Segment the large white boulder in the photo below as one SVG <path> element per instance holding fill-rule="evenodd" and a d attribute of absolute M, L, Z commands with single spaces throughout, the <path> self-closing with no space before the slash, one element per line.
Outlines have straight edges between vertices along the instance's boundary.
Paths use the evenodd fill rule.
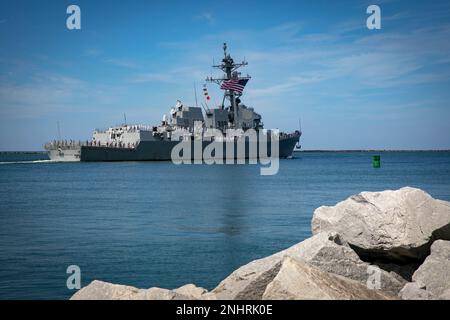
<path fill-rule="evenodd" d="M 397 275 L 383 270 L 362 261 L 358 256 L 350 247 L 341 244 L 339 237 L 336 233 L 325 232 L 316 235 L 287 249 L 265 258 L 253 261 L 248 264 L 243 266 L 235 271 L 225 279 L 212 291 L 218 299 L 261 299 L 264 293 L 266 287 L 277 275 L 281 267 L 281 263 L 285 257 L 290 257 L 302 261 L 323 271 L 346 277 L 358 281 L 363 285 L 367 285 L 374 273 L 378 271 L 379 289 L 390 293 L 396 295 L 405 284 L 407 282 Z"/>
<path fill-rule="evenodd" d="M 343 241 L 347 243 L 365 260 L 383 259 L 393 261 L 420 260 L 428 256 L 430 244 L 437 239 L 450 240 L 450 202 L 433 199 L 428 193 L 416 188 L 406 187 L 395 191 L 390 190 L 381 192 L 365 192 L 352 196 L 334 206 L 323 206 L 315 210 L 312 222 L 312 228 L 313 234 L 328 231 L 335 231 L 342 237 Z"/>
<path fill-rule="evenodd" d="M 281 263 L 280 269 L 274 279 L 267 285 L 262 298 L 269 300 L 371 300 L 379 300 L 394 299 L 394 297 L 380 291 L 368 289 L 367 287 L 359 282 L 347 278 L 322 271 L 317 268 L 297 260 L 290 257 L 285 257 Z"/>
<path fill-rule="evenodd" d="M 186 285 L 174 290 L 169 290 L 155 287 L 148 289 L 139 289 L 134 287 L 109 283 L 101 281 L 94 280 L 87 286 L 82 288 L 71 297 L 71 300 L 189 300 L 202 299 L 202 296 L 207 293 L 206 289 L 200 288 L 193 285 Z M 211 299 L 211 295 L 207 297 Z"/>

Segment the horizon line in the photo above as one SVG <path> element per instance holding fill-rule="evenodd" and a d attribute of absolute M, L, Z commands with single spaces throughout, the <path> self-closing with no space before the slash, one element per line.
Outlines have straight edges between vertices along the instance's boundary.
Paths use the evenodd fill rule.
<path fill-rule="evenodd" d="M 307 149 L 305 150 L 295 150 L 292 152 L 304 152 L 308 153 L 319 152 L 377 152 L 450 152 L 450 149 Z M 48 153 L 44 150 L 28 150 L 30 151 L 22 150 L 15 150 L 17 151 L 12 150 L 8 151 L 4 150 L 0 150 L 0 154 L 8 153 L 12 153 L 21 154 L 19 153 L 27 154 Z"/>

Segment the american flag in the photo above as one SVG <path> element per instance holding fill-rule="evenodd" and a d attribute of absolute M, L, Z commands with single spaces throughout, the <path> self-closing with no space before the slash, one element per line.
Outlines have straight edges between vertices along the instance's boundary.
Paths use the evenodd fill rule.
<path fill-rule="evenodd" d="M 221 89 L 226 90 L 233 90 L 239 93 L 242 93 L 244 88 L 247 83 L 249 79 L 232 79 L 230 80 L 225 80 L 221 85 Z"/>

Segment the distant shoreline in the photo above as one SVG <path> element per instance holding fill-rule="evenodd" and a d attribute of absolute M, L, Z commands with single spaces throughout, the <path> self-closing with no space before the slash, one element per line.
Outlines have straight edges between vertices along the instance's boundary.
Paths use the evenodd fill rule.
<path fill-rule="evenodd" d="M 325 152 L 330 153 L 347 153 L 358 152 L 362 153 L 365 152 L 369 153 L 376 152 L 450 152 L 450 150 L 449 149 L 445 149 L 431 150 L 433 149 L 425 150 L 387 150 L 389 149 L 383 150 L 377 150 L 373 149 L 375 150 L 294 150 L 294 152 L 312 153 L 316 153 L 320 152 L 325 153 Z"/>
<path fill-rule="evenodd" d="M 361 153 L 386 152 L 400 152 L 398 153 L 405 152 L 450 152 L 450 149 L 426 150 L 375 150 L 377 149 L 371 150 L 372 149 L 364 150 L 350 150 L 352 149 L 346 150 L 323 150 L 317 149 L 319 150 L 294 150 L 294 152 L 303 153 L 356 153 L 354 152 Z M 0 154 L 46 154 L 46 151 L 0 151 Z"/>
<path fill-rule="evenodd" d="M 45 154 L 48 152 L 46 151 L 0 151 L 0 154 Z"/>

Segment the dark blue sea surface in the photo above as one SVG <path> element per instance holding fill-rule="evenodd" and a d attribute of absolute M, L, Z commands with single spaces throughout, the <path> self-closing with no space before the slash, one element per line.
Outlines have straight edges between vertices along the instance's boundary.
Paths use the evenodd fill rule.
<path fill-rule="evenodd" d="M 171 289 L 190 282 L 211 289 L 235 269 L 255 259 L 263 257 L 290 246 L 310 236 L 310 222 L 314 209 L 322 205 L 333 205 L 351 195 L 364 191 L 376 191 L 410 186 L 422 188 L 436 198 L 450 201 L 450 152 L 381 152 L 381 169 L 372 168 L 372 153 L 297 153 L 294 159 L 281 160 L 279 174 L 272 176 L 261 176 L 258 165 L 174 165 L 169 162 L 76 163 L 47 163 L 45 154 L 0 154 L 0 299 L 68 299 L 74 292 L 66 288 L 66 270 L 69 265 L 78 265 L 81 269 L 82 287 L 94 279 L 146 288 L 155 286 Z"/>

